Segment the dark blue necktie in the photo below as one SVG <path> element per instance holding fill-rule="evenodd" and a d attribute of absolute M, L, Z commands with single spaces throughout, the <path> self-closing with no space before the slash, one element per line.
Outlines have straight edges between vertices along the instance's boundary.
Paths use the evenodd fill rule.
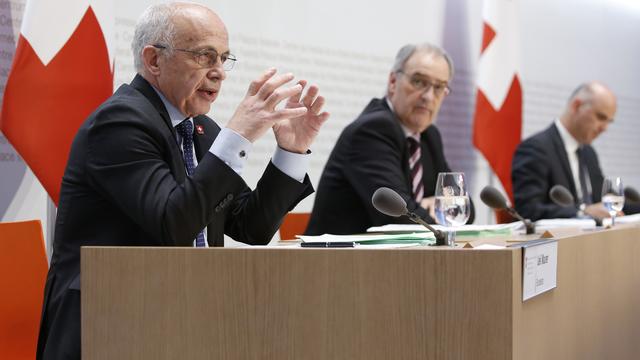
<path fill-rule="evenodd" d="M 190 178 L 192 176 L 195 170 L 195 166 L 193 156 L 193 125 L 189 119 L 187 119 L 182 122 L 176 126 L 177 133 L 182 137 L 182 141 L 183 155 L 185 163 L 187 174 Z M 197 235 L 196 240 L 196 247 L 205 247 L 205 241 L 204 232 L 200 231 Z"/>
<path fill-rule="evenodd" d="M 579 170 L 579 177 L 582 195 L 582 203 L 586 204 L 588 205 L 592 203 L 592 195 L 589 190 L 588 182 L 588 173 L 585 160 L 584 159 L 584 149 L 581 145 L 576 151 L 577 156 L 578 160 Z"/>

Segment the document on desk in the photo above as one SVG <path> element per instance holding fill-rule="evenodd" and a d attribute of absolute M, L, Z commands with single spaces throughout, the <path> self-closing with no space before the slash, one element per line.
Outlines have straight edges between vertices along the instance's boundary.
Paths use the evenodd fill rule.
<path fill-rule="evenodd" d="M 615 224 L 619 224 L 640 223 L 640 213 L 638 214 L 629 215 L 621 216 L 617 216 L 615 219 Z M 603 226 L 610 226 L 611 224 L 611 218 L 607 218 L 603 219 Z"/>
<path fill-rule="evenodd" d="M 561 219 L 545 219 L 539 220 L 535 222 L 537 232 L 542 232 L 546 230 L 551 230 L 559 228 L 571 228 L 569 227 L 578 228 L 584 230 L 591 230 L 596 228 L 596 222 L 592 219 L 563 218 Z"/>
<path fill-rule="evenodd" d="M 425 245 L 435 243 L 435 238 L 432 233 L 420 232 L 415 233 L 391 234 L 370 234 L 348 235 L 339 235 L 325 234 L 318 236 L 299 235 L 298 238 L 304 242 L 315 242 L 338 243 L 342 242 L 349 243 L 355 243 L 363 245 L 386 244 L 396 244 L 417 243 Z"/>
<path fill-rule="evenodd" d="M 515 223 L 491 225 L 465 225 L 453 227 L 446 227 L 439 225 L 432 225 L 437 229 L 443 231 L 455 231 L 458 236 L 472 236 L 476 237 L 502 235 L 512 235 L 519 226 L 520 222 L 515 222 Z M 369 232 L 396 233 L 409 232 L 425 232 L 429 231 L 423 226 L 418 224 L 388 224 L 388 225 L 372 227 L 366 230 Z"/>
<path fill-rule="evenodd" d="M 529 242 L 522 245 L 523 253 L 523 269 L 522 298 L 523 302 L 531 298 L 555 288 L 557 284 L 557 260 L 558 244 L 556 239 L 549 239 Z"/>

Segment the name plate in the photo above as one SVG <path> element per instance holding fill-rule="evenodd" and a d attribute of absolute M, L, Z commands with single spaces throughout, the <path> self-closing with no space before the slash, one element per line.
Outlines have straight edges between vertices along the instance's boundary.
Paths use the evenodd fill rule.
<path fill-rule="evenodd" d="M 522 296 L 524 301 L 555 288 L 557 284 L 557 253 L 558 245 L 557 240 L 542 240 L 523 245 L 523 275 Z"/>

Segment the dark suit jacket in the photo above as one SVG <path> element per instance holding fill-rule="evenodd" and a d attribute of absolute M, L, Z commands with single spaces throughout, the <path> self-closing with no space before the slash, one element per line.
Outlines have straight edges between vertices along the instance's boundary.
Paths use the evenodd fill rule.
<path fill-rule="evenodd" d="M 524 217 L 533 220 L 553 218 L 562 218 L 575 217 L 577 213 L 577 206 L 565 207 L 554 204 L 549 196 L 550 189 L 555 185 L 561 185 L 567 188 L 578 202 L 575 182 L 570 167 L 564 144 L 556 126 L 552 124 L 551 126 L 527 139 L 518 146 L 512 162 L 512 177 L 514 197 L 516 210 Z M 585 145 L 584 150 L 584 159 L 591 182 L 592 188 L 592 199 L 594 203 L 600 202 L 603 177 L 596 152 L 590 145 Z"/>
<path fill-rule="evenodd" d="M 575 183 L 570 167 L 564 144 L 556 126 L 552 124 L 551 126 L 525 140 L 518 146 L 512 162 L 512 177 L 515 207 L 522 216 L 531 220 L 575 217 L 579 205 Z M 603 174 L 600 167 L 598 157 L 593 147 L 585 144 L 583 153 L 592 188 L 592 202 L 597 203 L 601 201 L 601 192 L 603 180 Z M 559 206 L 552 202 L 549 196 L 550 189 L 557 184 L 564 186 L 570 191 L 576 200 L 576 206 L 568 207 Z M 628 214 L 638 213 L 640 209 L 640 204 L 627 204 L 622 211 Z"/>
<path fill-rule="evenodd" d="M 251 244 L 266 244 L 277 230 L 284 215 L 313 190 L 308 179 L 300 184 L 269 163 L 254 192 L 250 190 L 240 176 L 208 150 L 221 128 L 206 116 L 195 117 L 195 123 L 204 127 L 204 135 L 194 134 L 194 143 L 199 162 L 193 177 L 187 177 L 183 160 L 169 116 L 161 100 L 148 82 L 138 75 L 130 85 L 123 85 L 84 122 L 74 139 L 63 179 L 57 217 L 52 259 L 46 285 L 38 350 L 38 359 L 80 358 L 80 319 L 79 315 L 80 271 L 80 246 L 191 246 L 198 232 L 206 227 L 209 246 L 223 246 L 223 233 L 227 234 L 236 240 Z"/>
<path fill-rule="evenodd" d="M 316 235 L 325 233 L 340 234 L 364 233 L 368 227 L 394 223 L 410 223 L 406 217 L 394 218 L 378 212 L 371 203 L 372 194 L 380 187 L 388 187 L 395 190 L 406 200 L 408 209 L 430 222 L 434 222 L 425 210 L 413 199 L 408 162 L 409 155 L 406 138 L 397 118 L 383 98 L 372 100 L 357 119 L 344 129 L 335 146 L 326 165 L 320 180 L 309 224 L 306 230 L 307 234 Z M 436 127 L 433 125 L 421 134 L 421 139 L 424 180 L 424 197 L 434 195 L 437 173 L 451 171 L 444 156 L 441 137 Z M 433 164 L 428 164 L 425 153 L 430 152 Z M 473 211 L 469 222 L 473 221 Z"/>

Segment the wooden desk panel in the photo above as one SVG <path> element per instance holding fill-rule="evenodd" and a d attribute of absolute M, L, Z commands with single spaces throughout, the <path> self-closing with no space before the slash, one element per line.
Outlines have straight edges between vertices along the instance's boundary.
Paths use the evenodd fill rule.
<path fill-rule="evenodd" d="M 640 254 L 640 228 L 626 228 L 565 238 L 559 241 L 558 289 L 521 303 L 521 249 L 477 250 L 422 248 L 386 250 L 347 249 L 223 248 L 202 249 L 184 248 L 82 248 L 83 359 L 484 359 L 633 359 L 640 351 L 640 320 L 636 306 L 640 301 L 640 266 L 636 259 Z"/>

